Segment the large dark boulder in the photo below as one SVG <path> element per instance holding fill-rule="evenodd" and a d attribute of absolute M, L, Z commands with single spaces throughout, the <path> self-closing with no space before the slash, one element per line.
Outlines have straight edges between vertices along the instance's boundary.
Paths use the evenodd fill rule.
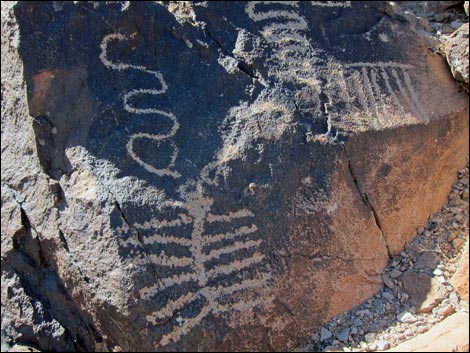
<path fill-rule="evenodd" d="M 2 5 L 2 342 L 26 344 L 45 350 L 92 350 L 103 351 L 282 350 L 295 348 L 316 326 L 372 296 L 381 286 L 381 274 L 390 254 L 399 253 L 430 214 L 442 205 L 468 150 L 468 97 L 455 85 L 443 59 L 429 52 L 402 20 L 389 17 L 386 2 L 219 2 L 158 4 L 153 2 L 23 2 Z"/>

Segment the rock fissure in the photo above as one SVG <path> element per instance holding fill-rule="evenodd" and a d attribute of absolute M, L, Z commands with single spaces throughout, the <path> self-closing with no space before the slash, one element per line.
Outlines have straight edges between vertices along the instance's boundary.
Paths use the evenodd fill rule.
<path fill-rule="evenodd" d="M 366 193 L 363 193 L 359 185 L 359 183 L 355 173 L 345 144 L 343 144 L 343 150 L 347 160 L 349 172 L 353 180 L 355 187 L 363 202 L 369 209 L 374 219 L 375 224 L 379 231 L 385 247 L 389 258 L 393 257 L 392 256 L 381 224 L 380 219 L 375 209 L 369 199 Z"/>
<path fill-rule="evenodd" d="M 18 265 L 10 262 L 6 259 L 19 279 L 27 295 L 34 302 L 40 303 L 40 306 L 46 310 L 46 315 L 52 323 L 55 320 L 64 330 L 64 338 L 67 350 L 71 349 L 75 351 L 89 351 L 88 340 L 84 335 L 93 340 L 100 337 L 99 333 L 94 328 L 82 314 L 74 302 L 61 282 L 59 276 L 48 261 L 43 249 L 39 233 L 32 223 L 26 211 L 23 207 L 24 202 L 19 202 L 14 195 L 14 199 L 20 209 L 20 215 L 21 223 L 24 229 L 24 233 L 14 240 L 14 249 L 23 257 L 25 261 L 23 265 Z M 37 286 L 36 280 L 39 283 L 54 282 L 54 286 L 58 289 L 61 298 L 60 301 L 65 301 L 73 318 L 67 317 L 63 314 L 56 311 L 57 303 L 54 303 L 57 293 L 52 296 L 49 292 L 49 287 Z M 71 318 L 76 325 L 80 325 L 85 329 L 85 333 L 71 327 Z M 30 342 L 29 343 L 42 349 L 45 349 L 38 342 Z M 33 231 L 36 235 L 33 239 Z"/>
<path fill-rule="evenodd" d="M 36 241 L 38 248 L 39 261 L 40 260 L 39 266 L 43 266 L 47 264 L 46 259 L 44 255 L 39 235 L 35 228 L 32 225 L 22 205 L 19 205 L 20 209 L 21 218 L 21 222 L 24 227 L 26 232 L 32 237 L 32 231 L 33 229 L 36 234 Z"/>
<path fill-rule="evenodd" d="M 71 263 L 76 269 L 80 275 L 84 282 L 89 283 L 90 281 L 89 277 L 84 273 L 81 267 L 79 262 L 78 262 L 73 254 L 70 250 L 64 232 L 59 228 L 58 227 L 59 238 L 62 245 L 65 250 L 66 251 Z"/>
<path fill-rule="evenodd" d="M 298 104 L 298 102 L 294 99 L 292 99 L 293 104 L 295 108 L 299 113 L 302 117 L 302 118 L 307 119 L 304 114 L 304 112 L 303 112 Z"/>
<path fill-rule="evenodd" d="M 392 255 L 389 248 L 383 229 L 381 224 L 380 219 L 374 207 L 370 202 L 368 198 L 367 194 L 364 194 L 370 209 L 372 212 L 374 219 L 375 223 L 377 227 L 380 231 L 381 235 L 382 238 L 387 251 L 388 257 L 392 259 Z"/>
<path fill-rule="evenodd" d="M 279 301 L 279 302 L 281 305 L 285 310 L 291 317 L 295 317 L 295 314 L 284 301 Z"/>
<path fill-rule="evenodd" d="M 71 253 L 70 252 L 67 241 L 62 230 L 59 229 L 59 239 L 60 239 L 63 246 L 67 253 Z"/>
<path fill-rule="evenodd" d="M 145 246 L 142 236 L 137 228 L 129 222 L 122 208 L 117 200 L 115 199 L 114 203 L 122 219 L 127 225 L 135 235 L 142 249 L 143 254 L 149 265 L 156 283 L 161 283 L 161 279 L 156 270 L 148 252 Z M 161 294 L 168 300 L 168 296 L 159 289 L 159 293 Z"/>
<path fill-rule="evenodd" d="M 242 61 L 241 61 L 228 52 L 216 38 L 212 36 L 209 30 L 206 25 L 205 27 L 204 25 L 204 30 L 207 35 L 221 50 L 224 55 L 228 56 L 233 59 L 236 60 L 237 64 L 237 69 L 251 78 L 257 80 L 260 78 L 254 74 L 254 69 L 249 65 Z"/>

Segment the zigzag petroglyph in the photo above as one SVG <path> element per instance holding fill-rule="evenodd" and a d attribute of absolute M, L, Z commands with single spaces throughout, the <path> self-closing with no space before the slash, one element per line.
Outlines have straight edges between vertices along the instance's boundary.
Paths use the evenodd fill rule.
<path fill-rule="evenodd" d="M 298 87 L 306 92 L 305 96 L 311 99 L 303 99 L 304 107 L 304 111 L 312 111 L 314 116 L 318 114 L 318 98 L 322 90 L 322 85 L 320 80 L 317 76 L 314 66 L 320 62 L 320 59 L 316 57 L 315 53 L 307 37 L 307 32 L 309 28 L 307 21 L 298 11 L 299 1 L 283 2 L 285 1 L 253 1 L 248 3 L 245 10 L 251 20 L 262 23 L 260 32 L 263 38 L 274 46 L 276 54 L 272 58 L 280 64 L 280 68 L 272 73 L 276 81 L 284 83 L 292 82 Z M 326 135 L 328 136 L 331 132 L 331 124 L 328 117 L 328 118 Z M 277 9 L 271 8 L 273 4 Z M 327 6 L 323 4 L 319 6 Z"/>
<path fill-rule="evenodd" d="M 292 75 L 292 71 L 302 72 L 306 70 L 305 63 L 305 54 L 312 49 L 306 35 L 308 28 L 308 24 L 305 18 L 300 15 L 297 11 L 299 1 L 292 1 L 288 2 L 282 1 L 253 1 L 248 3 L 245 10 L 251 20 L 263 23 L 260 33 L 268 42 L 274 44 L 276 48 L 276 57 L 288 65 L 292 80 L 296 75 Z M 268 6 L 274 4 L 282 9 L 273 10 Z M 308 72 L 311 78 L 312 72 Z"/>
<path fill-rule="evenodd" d="M 138 139 L 146 139 L 153 140 L 159 143 L 174 136 L 179 128 L 179 124 L 175 115 L 172 113 L 153 108 L 140 108 L 132 103 L 133 98 L 144 95 L 158 95 L 163 94 L 167 91 L 168 87 L 161 73 L 157 71 L 151 70 L 144 66 L 112 61 L 108 57 L 107 49 L 110 42 L 115 41 L 124 41 L 129 39 L 121 33 L 114 33 L 104 37 L 101 43 L 101 50 L 100 59 L 103 64 L 109 69 L 121 71 L 130 69 L 144 72 L 155 77 L 161 88 L 153 89 L 134 89 L 126 93 L 123 97 L 123 107 L 127 112 L 135 114 L 153 114 L 162 116 L 171 121 L 172 125 L 170 131 L 164 134 L 135 133 L 130 136 L 126 146 L 128 153 L 135 161 L 148 171 L 159 176 L 165 175 L 176 178 L 181 175 L 177 172 L 172 170 L 178 153 L 177 147 L 171 142 L 173 152 L 169 165 L 165 168 L 156 168 L 139 157 L 134 150 L 134 142 Z"/>

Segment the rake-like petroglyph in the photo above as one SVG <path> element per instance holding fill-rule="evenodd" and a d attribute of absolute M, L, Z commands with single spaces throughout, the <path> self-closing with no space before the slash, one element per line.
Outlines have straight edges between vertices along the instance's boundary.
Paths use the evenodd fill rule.
<path fill-rule="evenodd" d="M 156 168 L 150 164 L 141 159 L 134 150 L 134 142 L 138 139 L 149 139 L 160 143 L 160 141 L 166 140 L 174 136 L 179 128 L 179 124 L 176 117 L 173 113 L 154 108 L 140 108 L 132 101 L 144 95 L 158 95 L 163 94 L 167 91 L 168 87 L 161 73 L 157 71 L 151 70 L 144 66 L 125 63 L 117 61 L 113 61 L 108 58 L 108 46 L 111 41 L 125 41 L 129 39 L 121 33 L 114 33 L 105 36 L 101 43 L 101 49 L 100 60 L 107 68 L 120 71 L 132 69 L 144 72 L 155 77 L 158 82 L 160 87 L 155 89 L 134 89 L 123 95 L 123 108 L 128 112 L 134 114 L 155 114 L 170 120 L 172 124 L 171 130 L 163 134 L 137 133 L 131 135 L 126 145 L 128 153 L 136 162 L 148 171 L 159 176 L 165 175 L 176 178 L 181 175 L 173 169 L 178 152 L 178 148 L 171 141 L 173 153 L 170 162 L 166 168 Z"/>
<path fill-rule="evenodd" d="M 145 316 L 150 328 L 164 325 L 167 329 L 156 346 L 163 346 L 178 340 L 201 322 L 209 314 L 217 315 L 228 311 L 243 312 L 272 303 L 274 297 L 269 291 L 270 271 L 268 262 L 262 248 L 264 242 L 254 221 L 255 216 L 253 212 L 245 208 L 233 210 L 227 213 L 219 214 L 211 212 L 214 202 L 213 198 L 204 195 L 204 185 L 217 185 L 216 177 L 211 179 L 207 174 L 217 173 L 215 163 L 211 163 L 201 171 L 195 190 L 191 192 L 178 192 L 184 201 L 169 200 L 156 217 L 146 222 L 132 224 L 144 238 L 142 244 L 135 236 L 122 241 L 121 246 L 123 250 L 129 249 L 131 255 L 135 254 L 134 247 L 145 247 L 146 256 L 132 259 L 133 266 L 151 265 L 159 273 L 157 282 L 139 290 L 141 300 L 160 302 L 158 309 Z M 186 313 L 188 308 L 192 314 Z"/>
<path fill-rule="evenodd" d="M 427 122 L 429 118 L 418 97 L 409 72 L 415 68 L 411 65 L 394 62 L 383 62 L 367 63 L 359 62 L 350 64 L 336 65 L 331 75 L 329 88 L 340 92 L 336 95 L 341 101 L 332 101 L 332 106 L 339 103 L 345 104 L 347 111 L 360 114 L 369 120 L 373 126 L 380 127 L 388 126 L 393 123 L 392 118 L 397 116 L 404 120 L 407 114 L 420 121 Z M 385 103 L 387 97 L 391 98 Z"/>

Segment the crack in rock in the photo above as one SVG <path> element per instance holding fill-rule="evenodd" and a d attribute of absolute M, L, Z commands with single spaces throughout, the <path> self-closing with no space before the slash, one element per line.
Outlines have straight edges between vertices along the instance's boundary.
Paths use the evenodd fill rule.
<path fill-rule="evenodd" d="M 236 58 L 225 49 L 224 49 L 222 45 L 216 38 L 212 36 L 207 26 L 204 26 L 204 31 L 207 35 L 221 50 L 223 54 L 228 56 L 233 59 L 236 60 L 237 64 L 236 66 L 238 70 L 245 74 L 251 78 L 257 80 L 260 78 L 254 74 L 254 70 L 251 66 L 240 60 Z"/>
<path fill-rule="evenodd" d="M 383 229 L 381 225 L 380 219 L 374 207 L 370 201 L 366 193 L 361 190 L 358 180 L 354 172 L 352 164 L 345 144 L 343 144 L 343 150 L 347 160 L 349 173 L 353 179 L 354 184 L 358 193 L 361 197 L 361 199 L 371 212 L 376 226 L 379 230 L 385 247 L 389 258 L 393 258 L 392 257 Z"/>

